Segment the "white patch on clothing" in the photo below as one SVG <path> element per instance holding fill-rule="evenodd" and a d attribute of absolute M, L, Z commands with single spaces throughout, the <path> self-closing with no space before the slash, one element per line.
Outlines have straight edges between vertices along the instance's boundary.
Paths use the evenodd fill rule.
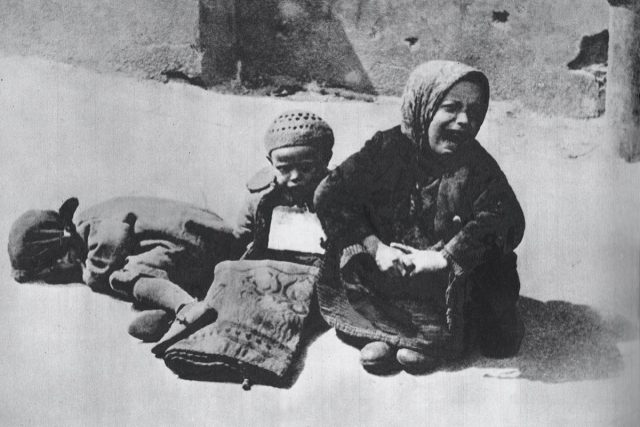
<path fill-rule="evenodd" d="M 268 248 L 275 250 L 285 250 L 304 253 L 323 254 L 325 252 L 320 243 L 326 238 L 319 220 L 317 216 L 304 208 L 278 206 L 273 211 L 268 242 Z"/>

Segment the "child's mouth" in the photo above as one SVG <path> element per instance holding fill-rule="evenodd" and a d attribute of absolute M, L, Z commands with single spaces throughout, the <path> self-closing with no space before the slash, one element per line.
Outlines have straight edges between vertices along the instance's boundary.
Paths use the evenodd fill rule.
<path fill-rule="evenodd" d="M 463 143 L 467 138 L 467 136 L 466 132 L 462 131 L 454 130 L 445 130 L 443 133 L 444 139 L 453 142 L 457 144 Z"/>
<path fill-rule="evenodd" d="M 468 136 L 466 132 L 462 131 L 452 130 L 443 130 L 442 138 L 447 145 L 451 148 L 454 149 L 464 144 L 468 140 Z"/>

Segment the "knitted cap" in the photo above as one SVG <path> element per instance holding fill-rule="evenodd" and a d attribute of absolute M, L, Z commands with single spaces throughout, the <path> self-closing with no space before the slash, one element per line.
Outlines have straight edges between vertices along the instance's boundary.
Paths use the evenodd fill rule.
<path fill-rule="evenodd" d="M 9 256 L 15 279 L 20 282 L 28 279 L 31 274 L 50 265 L 64 254 L 65 249 L 63 243 L 64 230 L 73 227 L 71 219 L 78 205 L 77 199 L 73 198 L 66 201 L 58 212 L 51 210 L 30 210 L 21 215 L 13 224 L 10 231 L 8 245 Z"/>
<path fill-rule="evenodd" d="M 277 117 L 268 129 L 265 138 L 265 147 L 268 155 L 275 149 L 286 147 L 299 146 L 306 146 L 320 148 L 328 151 L 332 149 L 334 142 L 334 137 L 333 132 L 329 125 L 321 118 L 315 114 L 307 111 L 297 110 L 283 113 Z"/>

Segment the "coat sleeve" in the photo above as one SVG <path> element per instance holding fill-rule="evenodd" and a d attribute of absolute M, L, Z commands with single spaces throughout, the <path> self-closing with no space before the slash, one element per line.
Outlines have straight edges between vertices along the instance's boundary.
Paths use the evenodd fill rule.
<path fill-rule="evenodd" d="M 244 250 L 253 241 L 256 225 L 255 221 L 256 217 L 256 211 L 258 203 L 261 197 L 262 193 L 249 193 L 246 198 L 238 214 L 233 233 L 237 240 L 239 246 Z"/>
<path fill-rule="evenodd" d="M 525 226 L 525 219 L 519 203 L 513 191 L 499 167 L 495 163 L 495 167 L 486 168 L 478 173 L 469 191 L 472 199 L 472 217 L 462 228 L 445 246 L 442 252 L 449 262 L 456 274 L 465 274 L 471 272 L 475 267 L 484 262 L 493 251 L 504 254 L 512 252 L 522 240 Z"/>
<path fill-rule="evenodd" d="M 247 190 L 246 196 L 233 227 L 233 233 L 236 239 L 236 243 L 240 249 L 240 254 L 246 250 L 248 245 L 254 240 L 256 229 L 256 220 L 257 208 L 260 201 L 265 193 L 270 191 L 274 188 L 276 176 L 275 178 L 274 168 L 270 166 L 266 166 L 254 174 L 246 184 Z"/>
<path fill-rule="evenodd" d="M 87 241 L 88 253 L 83 272 L 83 280 L 93 291 L 104 293 L 112 293 L 109 283 L 109 276 L 116 270 L 122 267 L 125 259 L 135 248 L 135 239 L 133 235 L 132 224 L 127 222 L 111 220 L 103 220 L 92 223 L 88 231 Z"/>
<path fill-rule="evenodd" d="M 328 239 L 342 248 L 351 245 L 360 243 L 368 235 L 376 233 L 367 213 L 367 202 L 386 165 L 383 147 L 382 135 L 379 131 L 361 150 L 348 158 L 322 181 L 316 190 L 314 197 L 314 205 Z"/>

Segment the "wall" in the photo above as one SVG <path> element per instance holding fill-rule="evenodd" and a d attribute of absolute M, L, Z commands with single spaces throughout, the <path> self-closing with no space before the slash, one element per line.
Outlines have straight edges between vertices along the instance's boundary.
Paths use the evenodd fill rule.
<path fill-rule="evenodd" d="M 608 6 L 605 0 L 562 1 L 544 0 L 174 0 L 25 0 L 5 0 L 0 6 L 0 49 L 14 53 L 39 55 L 66 62 L 78 63 L 100 70 L 117 70 L 152 78 L 182 77 L 204 87 L 234 81 L 250 88 L 311 82 L 373 94 L 399 95 L 410 70 L 423 61 L 437 58 L 458 60 L 480 67 L 490 76 L 494 99 L 518 99 L 527 106 L 546 113 L 589 118 L 601 113 L 604 107 L 602 79 L 585 70 L 570 70 L 566 65 L 576 57 L 582 37 L 600 32 L 608 26 Z"/>
<path fill-rule="evenodd" d="M 581 116 L 595 116 L 603 106 L 598 83 L 591 73 L 568 71 L 567 64 L 578 54 L 578 46 L 582 36 L 600 32 L 608 27 L 608 4 L 603 0 L 561 1 L 535 0 L 339 0 L 334 3 L 334 11 L 345 24 L 345 30 L 375 87 L 382 93 L 397 93 L 412 68 L 423 61 L 435 58 L 454 59 L 479 67 L 489 74 L 494 97 L 502 99 L 520 99 L 526 104 L 544 112 Z"/>
<path fill-rule="evenodd" d="M 189 0 L 3 0 L 0 4 L 0 49 L 6 52 L 40 56 L 60 61 L 81 64 L 97 70 L 112 71 L 122 71 L 149 78 L 162 78 L 165 73 L 180 72 L 190 76 L 199 76 L 201 72 L 201 52 L 198 46 L 199 28 L 199 10 L 197 1 Z"/>

